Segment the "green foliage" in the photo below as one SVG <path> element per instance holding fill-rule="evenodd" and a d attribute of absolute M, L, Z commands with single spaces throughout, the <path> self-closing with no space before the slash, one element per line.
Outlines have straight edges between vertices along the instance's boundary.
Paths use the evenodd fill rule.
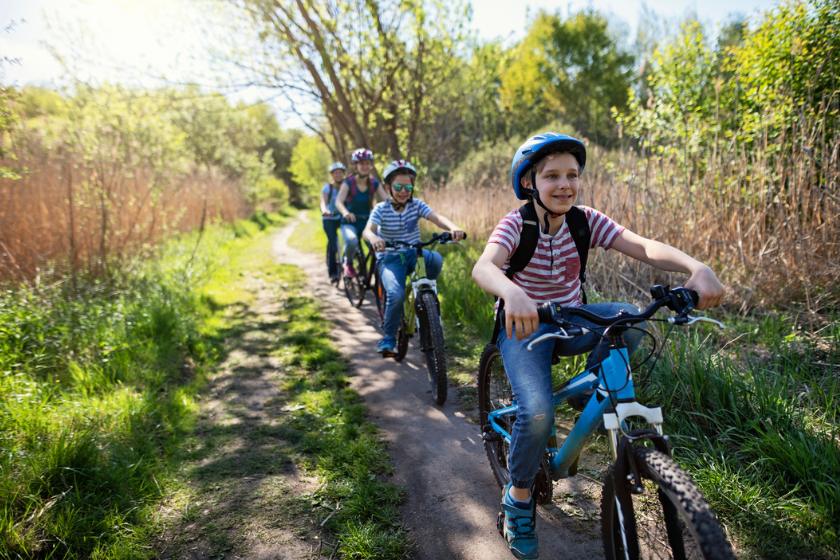
<path fill-rule="evenodd" d="M 838 107 L 834 90 L 835 72 L 830 61 L 840 49 L 840 10 L 835 3 L 812 0 L 796 0 L 782 4 L 766 14 L 753 31 L 738 21 L 724 28 L 715 48 L 709 44 L 705 30 L 697 23 L 686 24 L 679 35 L 655 52 L 649 83 L 653 96 L 644 106 L 634 94 L 627 113 L 618 117 L 627 132 L 647 144 L 654 153 L 673 156 L 683 161 L 693 156 L 702 157 L 720 141 L 735 141 L 723 149 L 741 145 L 752 146 L 768 138 L 770 155 L 804 144 L 819 152 L 825 138 L 830 138 L 837 125 Z"/>
<path fill-rule="evenodd" d="M 527 35 L 515 48 L 509 69 L 504 75 L 500 93 L 502 106 L 514 121 L 512 132 L 521 134 L 559 116 L 584 135 L 604 145 L 618 136 L 610 108 L 621 110 L 627 106 L 628 89 L 632 81 L 633 56 L 621 48 L 618 37 L 609 30 L 607 17 L 591 8 L 573 13 L 565 20 L 558 14 L 539 12 L 532 22 Z"/>
<path fill-rule="evenodd" d="M 747 545 L 763 557 L 788 558 L 793 550 L 809 558 L 831 557 L 840 547 L 837 529 L 840 524 L 840 486 L 833 473 L 840 472 L 840 451 L 835 443 L 840 425 L 837 406 L 840 386 L 836 377 L 828 374 L 823 360 L 836 361 L 840 347 L 837 328 L 830 329 L 825 338 L 803 345 L 798 341 L 788 341 L 766 323 L 761 329 L 768 337 L 772 357 L 768 363 L 741 351 L 732 360 L 702 347 L 702 334 L 672 336 L 668 356 L 655 371 L 639 375 L 640 400 L 659 403 L 669 411 L 667 432 L 681 435 L 674 453 L 696 480 L 716 511 Z M 751 321 L 743 325 L 747 333 L 757 325 Z M 831 348 L 827 357 L 819 347 Z M 791 324 L 782 321 L 788 331 Z"/>
<path fill-rule="evenodd" d="M 209 356 L 209 349 L 199 337 L 188 294 L 165 287 L 158 277 L 151 277 L 126 280 L 119 290 L 93 282 L 80 297 L 70 298 L 58 289 L 38 293 L 17 289 L 5 292 L 0 300 L 0 373 L 0 436 L 5 450 L 0 460 L 0 492 L 6 505 L 1 516 L 0 548 L 13 556 L 32 557 L 51 554 L 58 558 L 87 556 L 95 550 L 130 550 L 141 557 L 151 505 L 162 496 L 159 484 L 165 460 L 189 424 L 194 387 L 188 385 L 198 371 L 184 365 L 185 359 L 199 369 Z"/>
<path fill-rule="evenodd" d="M 166 491 L 172 457 L 193 423 L 195 393 L 202 387 L 205 368 L 214 361 L 217 350 L 207 338 L 224 309 L 210 304 L 207 290 L 226 269 L 219 269 L 253 240 L 238 240 L 231 228 L 211 228 L 202 235 L 202 244 L 196 245 L 197 233 L 172 242 L 137 275 L 122 276 L 109 283 L 90 279 L 74 294 L 57 285 L 47 289 L 7 288 L 0 298 L 0 430 L 4 451 L 0 457 L 0 490 L 5 506 L 0 514 L 0 547 L 9 557 L 102 558 L 147 558 L 151 554 L 146 545 L 154 529 L 153 508 Z M 277 220 L 278 216 L 258 215 L 253 222 L 255 233 Z"/>
<path fill-rule="evenodd" d="M 333 159 L 346 159 L 353 147 L 364 146 L 393 158 L 431 152 L 422 144 L 434 131 L 428 124 L 447 113 L 447 103 L 462 93 L 447 86 L 460 67 L 456 54 L 463 41 L 468 8 L 463 3 L 434 0 L 419 2 L 367 1 L 316 2 L 289 4 L 250 0 L 235 6 L 230 23 L 238 30 L 233 36 L 241 38 L 240 27 L 253 28 L 255 43 L 248 48 L 231 44 L 232 57 L 241 65 L 253 69 L 255 78 L 289 98 L 290 103 L 300 105 L 294 97 L 302 93 L 321 102 L 320 110 L 308 119 L 329 142 Z"/>
<path fill-rule="evenodd" d="M 290 171 L 295 182 L 302 186 L 299 198 L 303 204 L 309 204 L 316 200 L 324 183 L 328 180 L 327 169 L 331 161 L 331 157 L 328 147 L 318 138 L 305 136 L 299 140 L 292 153 Z"/>
<path fill-rule="evenodd" d="M 8 130 L 12 128 L 17 122 L 16 116 L 12 110 L 12 106 L 20 94 L 15 87 L 4 85 L 0 82 L 0 160 L 9 157 L 7 150 L 4 147 L 8 140 Z M 0 179 L 15 179 L 19 178 L 19 174 L 12 168 L 5 165 L 0 165 Z"/>
<path fill-rule="evenodd" d="M 271 156 L 274 161 L 274 175 L 287 186 L 288 190 L 289 203 L 297 207 L 303 206 L 302 195 L 302 188 L 294 180 L 290 169 L 292 154 L 297 143 L 305 135 L 300 131 L 295 129 L 291 129 L 267 136 L 265 145 L 263 149 L 271 152 Z"/>

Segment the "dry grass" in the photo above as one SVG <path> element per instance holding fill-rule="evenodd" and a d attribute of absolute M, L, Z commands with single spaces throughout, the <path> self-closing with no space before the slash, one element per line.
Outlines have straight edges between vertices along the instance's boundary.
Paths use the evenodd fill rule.
<path fill-rule="evenodd" d="M 0 280 L 40 282 L 42 277 L 51 277 L 72 270 L 86 270 L 95 275 L 108 275 L 114 263 L 135 255 L 174 233 L 192 230 L 212 221 L 227 221 L 247 216 L 249 210 L 238 183 L 210 172 L 194 169 L 189 172 L 153 173 L 148 170 L 125 168 L 107 169 L 81 160 L 58 147 L 47 150 L 34 141 L 30 146 L 16 148 L 15 167 L 29 170 L 18 180 L 0 179 Z"/>
<path fill-rule="evenodd" d="M 810 312 L 837 304 L 840 275 L 840 193 L 838 187 L 840 141 L 834 139 L 821 147 L 826 159 L 819 163 L 803 151 L 774 152 L 778 145 L 728 151 L 717 148 L 703 161 L 681 161 L 659 157 L 642 157 L 638 150 L 626 149 L 618 153 L 605 153 L 597 148 L 590 148 L 589 161 L 582 179 L 578 204 L 595 207 L 636 233 L 671 244 L 713 267 L 728 288 L 727 300 L 745 309 L 779 307 L 802 303 Z M 511 153 L 505 163 L 472 170 L 460 170 L 460 175 L 476 178 L 469 184 L 462 180 L 450 181 L 446 188 L 427 188 L 423 196 L 433 208 L 439 208 L 478 239 L 485 240 L 501 217 L 523 203 L 514 198 L 508 180 Z M 589 283 L 602 293 L 640 297 L 652 283 L 673 280 L 622 256 L 611 255 L 608 260 L 594 252 Z M 812 137 L 810 147 L 818 142 Z"/>

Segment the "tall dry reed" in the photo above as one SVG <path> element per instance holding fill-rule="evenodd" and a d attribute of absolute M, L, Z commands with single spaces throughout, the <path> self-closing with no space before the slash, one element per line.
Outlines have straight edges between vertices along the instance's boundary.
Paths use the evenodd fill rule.
<path fill-rule="evenodd" d="M 591 148 L 585 173 L 581 177 L 579 204 L 595 207 L 636 233 L 676 246 L 712 267 L 728 288 L 727 301 L 744 309 L 804 304 L 811 311 L 835 305 L 840 297 L 840 192 L 838 188 L 840 139 L 821 137 L 819 127 L 804 127 L 806 142 L 825 157 L 819 163 L 802 148 L 774 151 L 779 143 L 768 148 L 768 141 L 756 148 L 716 149 L 702 160 L 683 162 L 673 159 L 641 155 L 638 150 L 626 149 L 617 154 Z M 480 239 L 486 239 L 500 218 L 523 203 L 514 198 L 508 177 L 511 153 L 504 164 L 470 170 L 461 170 L 460 177 L 471 176 L 474 180 L 459 179 L 444 186 L 431 186 L 424 191 L 424 198 Z M 645 300 L 648 288 L 656 282 L 680 281 L 617 254 L 599 255 L 597 250 L 591 257 L 589 284 L 605 295 Z"/>
<path fill-rule="evenodd" d="M 196 168 L 186 172 L 153 173 L 146 169 L 104 168 L 67 152 L 60 144 L 47 150 L 37 140 L 16 147 L 14 166 L 26 170 L 18 180 L 0 179 L 0 280 L 40 282 L 42 277 L 50 277 L 71 271 L 86 270 L 95 275 L 108 275 L 114 264 L 148 249 L 174 233 L 192 230 L 212 221 L 227 221 L 247 216 L 250 210 L 238 183 L 213 172 Z"/>

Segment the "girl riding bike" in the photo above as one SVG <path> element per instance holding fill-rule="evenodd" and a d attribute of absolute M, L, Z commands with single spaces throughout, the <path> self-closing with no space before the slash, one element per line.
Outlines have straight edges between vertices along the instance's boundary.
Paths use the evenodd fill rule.
<path fill-rule="evenodd" d="M 521 559 L 533 559 L 539 556 L 535 524 L 535 503 L 530 494 L 554 421 L 551 372 L 552 344 L 543 344 L 528 352 L 527 345 L 539 336 L 559 330 L 556 325 L 538 323 L 537 304 L 554 301 L 566 306 L 581 306 L 581 262 L 574 237 L 565 218 L 568 212 L 583 213 L 590 235 L 589 247 L 616 250 L 659 269 L 691 275 L 685 287 L 695 290 L 701 296 L 697 310 L 719 305 L 723 298 L 723 288 L 711 269 L 675 248 L 637 235 L 592 208 L 574 208 L 579 189 L 579 177 L 586 163 L 586 148 L 579 140 L 557 133 L 546 133 L 528 139 L 517 151 L 511 164 L 511 181 L 515 196 L 530 203 L 506 215 L 496 227 L 473 270 L 472 278 L 482 289 L 498 298 L 506 313 L 496 340 L 511 387 L 519 408 L 512 430 L 510 456 L 510 482 L 503 492 L 501 507 L 504 513 L 503 535 L 514 556 Z M 522 214 L 542 216 L 536 247 L 527 263 L 515 273 L 511 266 L 511 258 L 518 249 L 526 223 Z M 554 348 L 559 355 L 570 356 L 594 350 L 598 335 L 590 334 L 559 342 Z M 637 312 L 631 305 L 618 303 L 607 303 L 587 306 L 595 314 L 612 317 L 622 310 Z M 626 337 L 628 353 L 632 353 L 640 343 L 641 331 L 631 331 Z"/>
<path fill-rule="evenodd" d="M 344 273 L 347 277 L 352 277 L 361 272 L 355 270 L 353 263 L 356 252 L 359 248 L 359 239 L 367 223 L 374 204 L 374 197 L 378 196 L 382 200 L 386 200 L 387 196 L 383 190 L 379 181 L 370 176 L 373 166 L 373 152 L 364 148 L 360 148 L 353 152 L 351 158 L 356 168 L 356 174 L 350 176 L 342 185 L 337 197 L 336 206 L 342 218 L 341 223 L 341 234 L 344 241 L 343 259 Z"/>

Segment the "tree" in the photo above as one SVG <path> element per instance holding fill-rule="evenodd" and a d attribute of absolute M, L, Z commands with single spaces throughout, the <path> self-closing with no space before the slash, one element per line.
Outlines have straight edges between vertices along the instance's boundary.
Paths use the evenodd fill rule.
<path fill-rule="evenodd" d="M 301 196 L 303 204 L 307 204 L 317 197 L 321 187 L 328 179 L 327 169 L 331 160 L 329 149 L 317 136 L 303 136 L 297 144 L 292 154 L 290 169 L 294 181 L 303 187 Z"/>
<path fill-rule="evenodd" d="M 633 79 L 633 55 L 619 46 L 619 37 L 610 31 L 606 16 L 590 8 L 570 15 L 565 21 L 560 15 L 541 11 L 533 20 L 526 36 L 514 49 L 509 68 L 503 74 L 500 96 L 503 110 L 510 115 L 512 132 L 521 134 L 559 117 L 596 142 L 605 144 L 617 137 L 617 130 L 610 111 L 614 107 L 621 111 L 627 107 L 628 91 Z"/>
<path fill-rule="evenodd" d="M 429 98 L 451 78 L 456 50 L 461 40 L 467 12 L 460 1 L 454 3 L 434 0 L 233 0 L 231 4 L 254 25 L 258 43 L 253 51 L 242 53 L 237 63 L 251 72 L 255 83 L 277 89 L 297 112 L 307 103 L 315 106 L 314 114 L 303 115 L 307 125 L 331 151 L 333 159 L 345 160 L 354 147 L 364 146 L 394 158 L 411 157 L 417 150 L 422 128 L 433 119 L 436 108 L 429 103 Z"/>
<path fill-rule="evenodd" d="M 544 71 L 554 87 L 549 90 L 549 102 L 564 120 L 598 143 L 605 144 L 617 137 L 617 130 L 610 109 L 624 110 L 627 106 L 629 88 L 632 82 L 633 55 L 619 47 L 619 38 L 609 31 L 607 17 L 591 8 L 573 14 L 565 20 L 555 17 L 550 23 L 550 37 L 546 50 L 546 66 Z"/>

